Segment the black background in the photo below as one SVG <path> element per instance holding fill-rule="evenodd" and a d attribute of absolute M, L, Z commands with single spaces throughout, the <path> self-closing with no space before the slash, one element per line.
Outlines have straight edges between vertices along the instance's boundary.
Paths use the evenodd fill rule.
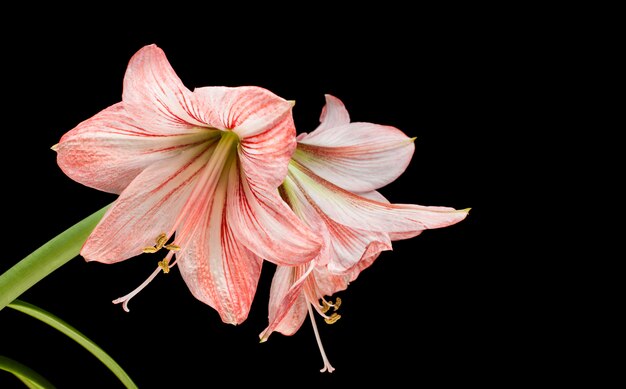
<path fill-rule="evenodd" d="M 507 91 L 519 75 L 509 70 L 512 43 L 506 29 L 506 19 L 497 24 L 474 9 L 418 14 L 371 10 L 369 17 L 320 15 L 314 23 L 287 17 L 270 22 L 236 23 L 218 16 L 192 28 L 167 27 L 161 20 L 149 28 L 114 20 L 102 25 L 84 21 L 67 29 L 43 29 L 30 36 L 17 34 L 5 42 L 4 118 L 2 159 L 5 207 L 5 248 L 0 265 L 2 272 L 57 234 L 116 198 L 77 184 L 62 174 L 50 149 L 68 129 L 121 99 L 123 74 L 130 57 L 145 44 L 159 44 L 186 87 L 258 85 L 296 103 L 294 116 L 299 132 L 314 130 L 327 92 L 344 101 L 353 120 L 392 125 L 417 138 L 415 156 L 404 175 L 380 191 L 393 202 L 474 208 L 467 219 L 456 226 L 427 232 L 414 239 L 398 242 L 343 293 L 342 320 L 331 326 L 318 322 L 327 353 L 336 370 L 332 375 L 319 373 L 322 363 L 309 321 L 292 338 L 274 334 L 267 343 L 258 344 L 258 335 L 266 326 L 268 293 L 274 266 L 266 263 L 249 319 L 238 327 L 222 324 L 216 312 L 193 298 L 176 270 L 160 276 L 130 302 L 130 314 L 110 302 L 133 289 L 154 270 L 154 257 L 142 256 L 112 266 L 74 259 L 20 297 L 55 314 L 85 333 L 120 363 L 140 387 L 214 387 L 222 382 L 285 386 L 305 384 L 335 385 L 369 383 L 379 379 L 408 385 L 499 382 L 498 374 L 510 367 L 509 347 L 517 336 L 506 329 L 511 317 L 502 314 L 507 298 L 503 286 L 513 274 L 495 258 L 495 231 L 490 214 L 503 189 L 494 184 L 498 156 L 491 144 L 505 141 L 498 127 L 506 125 Z M 0 353 L 28 365 L 59 387 L 121 388 L 115 377 L 92 356 L 64 335 L 21 313 L 6 309 L 0 311 Z M 0 371 L 0 387 L 18 386 L 11 375 Z"/>

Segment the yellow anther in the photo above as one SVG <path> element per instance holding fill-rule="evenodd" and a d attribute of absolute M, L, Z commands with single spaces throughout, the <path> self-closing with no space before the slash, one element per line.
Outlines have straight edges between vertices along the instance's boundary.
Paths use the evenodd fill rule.
<path fill-rule="evenodd" d="M 177 245 L 173 244 L 169 244 L 164 246 L 167 250 L 173 251 L 175 252 L 180 250 L 181 248 Z"/>
<path fill-rule="evenodd" d="M 342 302 L 341 298 L 337 297 L 333 307 L 334 312 L 335 311 L 337 311 L 339 307 L 340 307 Z"/>
<path fill-rule="evenodd" d="M 330 305 L 323 299 L 322 300 L 322 308 L 320 309 L 322 313 L 325 313 L 330 309 Z"/>
<path fill-rule="evenodd" d="M 161 233 L 156 239 L 156 249 L 159 250 L 164 246 L 167 241 L 167 237 L 165 233 Z"/>
<path fill-rule="evenodd" d="M 180 246 L 173 244 L 169 244 L 165 245 L 168 239 L 166 234 L 165 233 L 161 233 L 155 240 L 157 245 L 153 246 L 145 247 L 143 250 L 144 253 L 154 253 L 158 251 L 162 248 L 164 247 L 168 250 L 173 251 L 178 251 L 181 249 Z"/>
<path fill-rule="evenodd" d="M 329 317 L 324 319 L 327 324 L 333 324 L 337 322 L 341 317 L 342 316 L 336 313 L 334 313 Z"/>
<path fill-rule="evenodd" d="M 163 260 L 158 262 L 158 266 L 162 269 L 165 274 L 169 273 L 170 270 L 169 265 L 169 261 L 166 259 Z"/>

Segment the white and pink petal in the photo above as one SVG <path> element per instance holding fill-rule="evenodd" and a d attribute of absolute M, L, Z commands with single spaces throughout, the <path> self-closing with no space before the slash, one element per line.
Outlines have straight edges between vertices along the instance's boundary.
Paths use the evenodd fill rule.
<path fill-rule="evenodd" d="M 396 128 L 368 123 L 352 123 L 337 127 L 319 134 L 314 131 L 306 139 L 298 141 L 298 146 L 293 158 L 321 177 L 349 191 L 356 192 L 362 192 L 374 190 L 386 185 L 393 181 L 405 171 L 412 157 L 415 148 L 413 140 Z"/>
<path fill-rule="evenodd" d="M 196 298 L 215 309 L 225 323 L 238 324 L 246 320 L 255 293 L 261 269 L 262 259 L 246 248 L 239 240 L 237 234 L 227 220 L 228 201 L 226 180 L 223 175 L 220 180 L 207 179 L 193 196 L 194 201 L 190 202 L 190 207 L 186 207 L 186 214 L 177 233 L 176 242 L 182 249 L 176 255 L 181 274 L 189 289 Z"/>
<path fill-rule="evenodd" d="M 320 124 L 311 134 L 304 133 L 299 135 L 297 139 L 299 141 L 303 141 L 314 134 L 318 134 L 313 137 L 316 137 L 329 130 L 332 130 L 337 127 L 350 123 L 350 116 L 345 106 L 341 100 L 327 93 L 325 96 L 326 103 L 322 110 L 320 118 Z"/>
<path fill-rule="evenodd" d="M 307 263 L 317 256 L 322 245 L 319 238 L 291 211 L 287 205 L 279 196 L 277 190 L 267 190 L 253 186 L 234 164 L 228 179 L 228 197 L 227 221 L 241 243 L 257 255 L 275 264 L 291 266 Z"/>
<path fill-rule="evenodd" d="M 388 204 L 368 199 L 345 190 L 323 179 L 305 167 L 297 163 L 291 163 L 289 171 L 295 182 L 306 192 L 321 211 L 336 222 L 349 227 L 369 231 L 403 233 L 413 233 L 421 230 L 445 227 L 457 223 L 466 217 L 468 210 L 457 210 L 446 207 L 430 207 L 408 204 Z"/>
<path fill-rule="evenodd" d="M 199 110 L 194 94 L 188 89 L 184 85 L 171 66 L 164 53 L 160 48 L 153 44 L 143 47 L 131 58 L 124 78 L 122 99 L 129 113 L 144 127 L 155 133 L 162 134 L 178 133 L 182 130 L 199 126 L 206 126 L 203 122 L 199 120 L 195 116 Z"/>
<path fill-rule="evenodd" d="M 311 264 L 292 267 L 278 266 L 272 280 L 268 310 L 268 326 L 260 335 L 261 341 L 265 341 L 275 331 L 287 336 L 292 335 L 300 328 L 306 317 L 308 309 L 308 303 L 303 292 L 303 287 L 306 280 L 313 269 L 314 265 Z"/>
<path fill-rule="evenodd" d="M 176 156 L 153 163 L 135 178 L 106 213 L 89 237 L 81 250 L 81 254 L 86 260 L 107 263 L 114 263 L 141 254 L 145 247 L 153 246 L 157 237 L 164 232 L 169 238 L 174 232 L 176 222 L 198 178 L 200 172 L 210 158 L 211 150 L 204 145 L 200 145 L 187 150 Z"/>
<path fill-rule="evenodd" d="M 132 180 L 147 167 L 158 161 L 176 156 L 184 150 L 211 139 L 213 135 L 210 131 L 203 129 L 185 131 L 177 134 L 159 135 L 148 132 L 128 114 L 121 102 L 102 111 L 91 118 L 84 121 L 63 136 L 54 149 L 57 153 L 57 162 L 64 173 L 74 180 L 95 189 L 118 194 L 128 186 Z"/>

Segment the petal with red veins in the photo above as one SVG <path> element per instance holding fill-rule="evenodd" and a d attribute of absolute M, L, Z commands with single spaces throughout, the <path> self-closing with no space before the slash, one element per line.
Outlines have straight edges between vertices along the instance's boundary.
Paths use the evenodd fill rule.
<path fill-rule="evenodd" d="M 386 232 L 361 230 L 362 229 L 351 228 L 336 222 L 327 216 L 316 205 L 315 207 L 324 224 L 323 231 L 328 233 L 327 244 L 329 248 L 325 251 L 326 259 L 317 261 L 319 265 L 326 264 L 329 271 L 335 273 L 343 273 L 348 271 L 354 267 L 363 259 L 387 250 L 391 250 L 392 248 L 389 236 Z"/>
<path fill-rule="evenodd" d="M 321 247 L 319 239 L 289 208 L 285 202 L 280 198 L 277 191 L 260 190 L 249 183 L 246 177 L 234 166 L 230 172 L 228 190 L 227 221 L 240 242 L 252 252 L 269 261 L 277 264 L 290 266 L 306 263 L 317 256 Z"/>
<path fill-rule="evenodd" d="M 296 132 L 291 113 L 292 103 L 285 100 L 262 88 L 256 87 L 241 87 L 237 88 L 215 87 L 196 88 L 195 93 L 201 111 L 195 115 L 202 121 L 215 128 L 231 130 L 237 134 L 241 141 L 239 149 L 239 156 L 242 168 L 250 180 L 258 185 L 267 184 L 269 188 L 274 189 L 280 184 L 286 175 L 287 165 L 296 147 L 295 136 Z"/>
<path fill-rule="evenodd" d="M 194 126 L 206 126 L 194 116 L 198 110 L 196 99 L 192 92 L 185 87 L 171 66 L 162 50 L 154 44 L 143 47 L 131 58 L 124 78 L 122 99 L 128 112 L 145 127 L 158 134 L 164 134 L 178 133 L 181 128 L 188 128 Z"/>
<path fill-rule="evenodd" d="M 333 254 L 327 266 L 328 270 L 333 273 L 343 273 L 348 271 L 355 267 L 362 259 L 370 257 L 384 251 L 392 249 L 391 242 L 388 234 L 384 232 L 366 231 L 347 227 L 333 221 L 329 217 L 327 224 L 331 238 Z"/>
<path fill-rule="evenodd" d="M 323 213 L 335 221 L 349 227 L 371 231 L 405 233 L 448 226 L 459 222 L 466 217 L 468 210 L 457 210 L 446 207 L 430 207 L 408 204 L 386 204 L 368 199 L 347 191 L 321 178 L 305 167 L 297 163 L 291 163 L 289 169 L 290 173 L 296 182 L 311 198 Z"/>
<path fill-rule="evenodd" d="M 193 93 L 199 110 L 193 114 L 204 123 L 216 128 L 234 130 L 242 140 L 270 130 L 283 121 L 286 116 L 290 116 L 293 103 L 282 98 L 263 88 L 251 86 L 244 87 L 208 87 L 196 88 Z"/>
<path fill-rule="evenodd" d="M 284 179 L 287 173 L 288 164 L 296 147 L 295 137 L 295 128 L 291 115 L 287 115 L 271 129 L 265 132 L 246 138 L 242 139 L 239 150 L 239 157 L 242 168 L 249 180 L 258 186 L 266 185 L 268 189 L 274 189 L 280 185 Z"/>
<path fill-rule="evenodd" d="M 346 272 L 357 264 L 364 257 L 368 257 L 384 250 L 391 250 L 391 243 L 389 237 L 385 232 L 368 231 L 348 227 L 336 222 L 324 214 L 314 202 L 307 193 L 303 192 L 301 187 L 297 185 L 292 177 L 288 174 L 283 185 L 283 191 L 287 197 L 287 201 L 297 216 L 322 238 L 323 246 L 319 256 L 316 260 L 316 265 L 327 265 L 329 270 L 337 273 Z"/>
<path fill-rule="evenodd" d="M 331 296 L 340 291 L 346 290 L 350 282 L 350 274 L 359 272 L 351 272 L 347 274 L 338 274 L 332 273 L 323 267 L 317 267 L 312 274 L 315 280 L 317 298 L 322 298 L 325 296 Z"/>
<path fill-rule="evenodd" d="M 175 223 L 195 184 L 198 180 L 198 175 L 209 159 L 212 151 L 205 143 L 183 152 L 178 156 L 156 162 L 140 173 L 122 193 L 118 199 L 111 207 L 89 237 L 80 253 L 85 259 L 107 263 L 114 263 L 141 254 L 144 247 L 155 245 L 155 239 L 164 232 L 168 237 L 172 235 Z"/>
<path fill-rule="evenodd" d="M 310 202 L 310 198 L 302 191 L 288 175 L 280 188 L 282 196 L 296 216 L 312 231 L 317 235 L 322 246 L 318 255 L 314 260 L 316 264 L 324 266 L 328 264 L 332 257 L 332 244 L 331 239 L 326 222 L 317 208 Z"/>
<path fill-rule="evenodd" d="M 412 157 L 415 147 L 412 139 L 396 128 L 368 123 L 351 123 L 328 130 L 322 133 L 313 132 L 303 140 L 300 140 L 293 158 L 321 177 L 349 191 L 358 192 L 371 191 L 386 185 L 393 181 L 405 171 Z"/>
<path fill-rule="evenodd" d="M 155 135 L 143 128 L 126 112 L 122 103 L 118 103 L 102 111 L 65 134 L 54 148 L 57 152 L 57 161 L 63 172 L 76 181 L 90 187 L 104 191 L 118 194 L 128 186 L 132 180 L 146 168 L 157 161 L 174 157 L 186 149 L 210 138 L 215 131 L 203 129 L 185 130 L 177 134 L 165 135 Z"/>
<path fill-rule="evenodd" d="M 305 281 L 313 269 L 313 265 L 302 265 L 293 267 L 282 266 L 278 266 L 272 280 L 269 303 L 269 311 L 268 315 L 269 323 L 268 327 L 260 334 L 261 341 L 265 341 L 270 336 L 272 332 L 277 331 L 285 335 L 292 335 L 300 328 L 306 317 L 308 309 L 308 303 L 302 289 Z"/>
<path fill-rule="evenodd" d="M 194 209 L 189 209 L 177 233 L 176 241 L 182 248 L 176 255 L 181 274 L 189 289 L 196 298 L 214 308 L 225 323 L 238 324 L 246 320 L 255 293 L 261 269 L 262 259 L 246 248 L 239 240 L 237 234 L 227 220 L 227 172 L 225 172 L 218 181 L 208 180 L 194 202 Z"/>

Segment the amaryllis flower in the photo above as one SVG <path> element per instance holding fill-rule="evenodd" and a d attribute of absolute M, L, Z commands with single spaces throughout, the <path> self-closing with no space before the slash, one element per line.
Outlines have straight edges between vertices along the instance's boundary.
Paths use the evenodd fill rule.
<path fill-rule="evenodd" d="M 272 282 L 269 306 L 269 325 L 260 336 L 263 342 L 275 331 L 291 336 L 300 328 L 308 313 L 313 324 L 315 334 L 324 362 L 323 371 L 334 371 L 326 356 L 315 323 L 313 309 L 319 312 L 327 323 L 333 323 L 341 317 L 336 311 L 341 301 L 338 297 L 334 302 L 325 298 L 343 289 L 377 258 L 381 251 L 391 249 L 391 241 L 413 237 L 427 229 L 446 227 L 465 219 L 467 211 L 444 207 L 430 207 L 406 204 L 391 204 L 376 190 L 394 180 L 407 168 L 414 151 L 414 141 L 396 128 L 368 123 L 350 123 L 349 115 L 342 102 L 335 97 L 327 95 L 320 126 L 310 134 L 301 134 L 298 138 L 298 146 L 289 165 L 288 175 L 280 189 L 283 198 L 300 218 L 323 238 L 323 245 L 319 255 L 310 263 L 292 267 L 278 266 Z"/>
<path fill-rule="evenodd" d="M 217 310 L 224 322 L 236 324 L 246 319 L 257 286 L 263 258 L 284 266 L 305 264 L 318 254 L 320 243 L 282 201 L 276 189 L 284 179 L 289 161 L 295 147 L 295 130 L 291 113 L 292 103 L 258 87 L 204 87 L 189 91 L 174 72 L 161 49 L 153 45 L 143 48 L 131 58 L 124 80 L 122 101 L 102 111 L 67 133 L 54 148 L 58 153 L 58 164 L 67 175 L 78 182 L 103 191 L 120 194 L 86 242 L 80 254 L 89 261 L 113 263 L 144 253 L 167 253 L 151 277 L 136 291 L 116 301 L 125 304 L 162 269 L 165 273 L 177 262 L 184 280 L 195 297 Z M 176 262 L 170 262 L 175 252 Z"/>

